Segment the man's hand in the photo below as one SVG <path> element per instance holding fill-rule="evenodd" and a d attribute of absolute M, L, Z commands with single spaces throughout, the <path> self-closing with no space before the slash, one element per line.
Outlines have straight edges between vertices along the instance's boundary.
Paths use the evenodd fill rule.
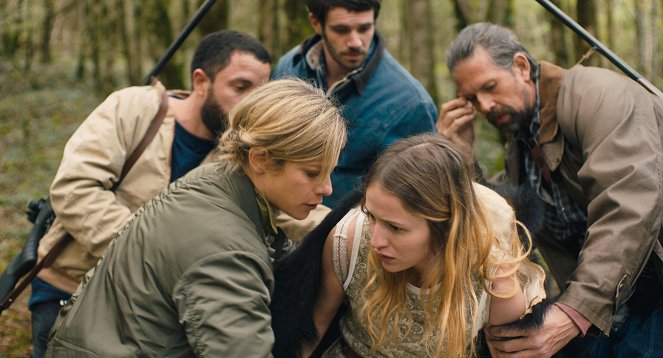
<path fill-rule="evenodd" d="M 441 107 L 436 126 L 439 133 L 443 135 L 457 145 L 463 151 L 473 157 L 473 144 L 475 136 L 474 132 L 473 121 L 475 117 L 475 108 L 465 99 L 460 97 L 444 103 Z"/>
<path fill-rule="evenodd" d="M 579 329 L 573 321 L 561 310 L 554 304 L 549 310 L 546 315 L 543 325 L 537 329 L 530 331 L 514 329 L 510 330 L 502 326 L 496 326 L 484 329 L 490 351 L 493 358 L 507 357 L 512 358 L 550 357 L 561 349 L 580 333 Z"/>

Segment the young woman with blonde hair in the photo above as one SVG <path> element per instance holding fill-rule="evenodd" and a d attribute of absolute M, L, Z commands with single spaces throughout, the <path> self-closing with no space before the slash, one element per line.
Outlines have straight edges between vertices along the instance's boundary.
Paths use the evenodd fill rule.
<path fill-rule="evenodd" d="M 323 249 L 321 267 L 322 277 L 312 312 L 316 330 L 323 335 L 342 302 L 346 302 L 347 308 L 340 321 L 341 338 L 326 353 L 329 357 L 346 356 L 409 357 L 436 356 L 461 357 L 476 355 L 475 339 L 479 330 L 486 325 L 501 325 L 519 320 L 545 297 L 542 269 L 529 261 L 518 237 L 517 224 L 513 210 L 504 199 L 490 189 L 473 182 L 473 171 L 468 162 L 449 141 L 436 134 L 425 134 L 402 140 L 394 144 L 378 159 L 369 172 L 361 205 L 349 211 L 328 235 Z M 318 341 L 313 339 L 300 347 L 306 357 Z"/>
<path fill-rule="evenodd" d="M 75 355 L 114 357 L 160 356 L 261 357 L 269 355 L 274 339 L 270 324 L 269 305 L 274 284 L 272 262 L 284 246 L 283 236 L 273 223 L 279 209 L 296 218 L 304 218 L 332 191 L 330 177 L 346 138 L 345 122 L 334 104 L 319 90 L 299 80 L 277 80 L 259 87 L 235 106 L 229 116 L 229 126 L 221 139 L 222 161 L 198 169 L 177 181 L 138 211 L 113 242 L 96 268 L 88 273 L 86 280 L 63 309 L 52 331 L 46 356 Z"/>

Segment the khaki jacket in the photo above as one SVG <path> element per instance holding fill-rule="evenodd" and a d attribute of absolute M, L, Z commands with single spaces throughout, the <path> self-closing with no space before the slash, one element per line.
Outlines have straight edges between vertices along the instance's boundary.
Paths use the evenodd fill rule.
<path fill-rule="evenodd" d="M 609 334 L 614 312 L 632 295 L 636 280 L 653 251 L 660 261 L 663 256 L 663 238 L 661 230 L 663 215 L 663 100 L 650 94 L 634 81 L 606 69 L 578 66 L 566 70 L 542 61 L 539 89 L 541 124 L 538 138 L 547 167 L 577 204 L 587 208 L 588 226 L 584 245 L 578 257 L 566 262 L 577 262 L 577 266 L 569 268 L 572 273 L 566 284 L 566 288 L 559 301 L 573 307 L 604 333 Z M 508 144 L 505 177 L 513 184 L 519 184 L 520 158 L 515 145 Z"/>
<path fill-rule="evenodd" d="M 41 240 L 38 251 L 40 258 L 44 257 L 53 245 L 68 231 L 75 239 L 65 249 L 51 267 L 43 269 L 38 275 L 41 279 L 66 292 L 73 293 L 87 271 L 95 265 L 113 237 L 122 227 L 131 214 L 169 185 L 171 173 L 171 156 L 175 125 L 175 117 L 170 109 L 159 131 L 114 193 L 110 189 L 119 178 L 124 163 L 142 139 L 157 111 L 165 88 L 158 82 L 155 86 L 131 87 L 113 93 L 89 115 L 68 141 L 65 147 L 62 160 L 50 190 L 50 198 L 56 219 L 51 229 Z M 211 153 L 203 162 L 211 162 Z"/>
<path fill-rule="evenodd" d="M 274 340 L 269 306 L 274 285 L 273 269 L 274 237 L 270 233 L 270 220 L 262 220 L 253 185 L 241 169 L 226 175 L 222 170 L 223 162 L 199 167 L 174 183 L 139 210 L 109 247 L 97 266 L 87 274 L 85 280 L 66 306 L 62 308 L 49 337 L 49 346 L 45 357 L 192 357 L 269 357 Z"/>

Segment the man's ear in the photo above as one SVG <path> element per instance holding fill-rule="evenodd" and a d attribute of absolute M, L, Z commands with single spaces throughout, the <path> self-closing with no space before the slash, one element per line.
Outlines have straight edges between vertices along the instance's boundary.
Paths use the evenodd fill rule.
<path fill-rule="evenodd" d="M 322 35 L 323 33 L 322 23 L 314 16 L 312 12 L 308 12 L 308 17 L 311 24 L 314 30 L 318 35 Z"/>
<path fill-rule="evenodd" d="M 203 70 L 198 68 L 193 71 L 192 78 L 192 92 L 197 95 L 201 96 L 204 98 L 206 97 L 210 87 L 212 83 L 211 79 L 207 76 Z"/>
<path fill-rule="evenodd" d="M 530 63 L 527 58 L 526 55 L 521 52 L 519 52 L 514 55 L 512 68 L 515 73 L 520 76 L 523 81 L 528 82 L 532 79 L 530 77 L 531 71 L 531 67 Z"/>
<path fill-rule="evenodd" d="M 269 153 L 266 148 L 260 147 L 250 147 L 248 154 L 248 164 L 250 169 L 253 173 L 258 175 L 262 174 L 266 172 L 269 166 Z"/>

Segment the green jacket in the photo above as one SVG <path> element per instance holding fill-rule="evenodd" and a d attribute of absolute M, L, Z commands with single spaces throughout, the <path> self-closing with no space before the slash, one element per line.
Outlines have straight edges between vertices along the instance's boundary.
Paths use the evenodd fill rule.
<path fill-rule="evenodd" d="M 139 210 L 111 244 L 95 269 L 90 271 L 70 301 L 61 311 L 50 336 L 47 356 L 158 357 L 202 356 L 217 357 L 269 357 L 273 341 L 269 306 L 274 285 L 271 244 L 274 237 L 263 227 L 254 189 L 251 182 L 241 170 L 226 174 L 222 173 L 223 164 L 213 164 L 196 169 L 164 191 Z"/>

